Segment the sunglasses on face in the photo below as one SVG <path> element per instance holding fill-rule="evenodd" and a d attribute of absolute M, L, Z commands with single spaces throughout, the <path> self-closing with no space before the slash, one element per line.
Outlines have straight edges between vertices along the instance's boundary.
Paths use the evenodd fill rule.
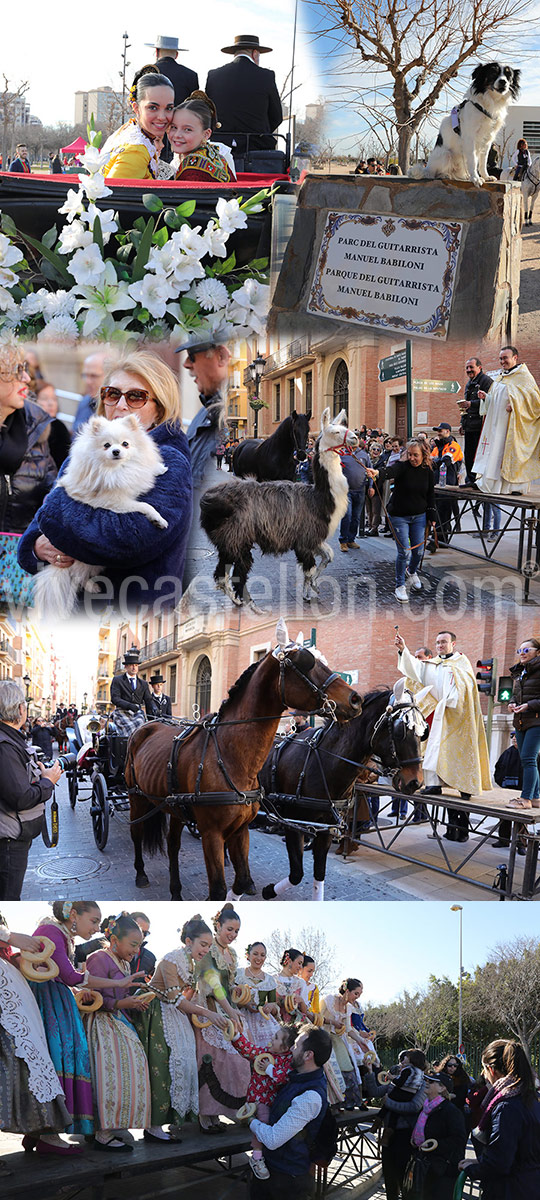
<path fill-rule="evenodd" d="M 533 647 L 521 647 L 517 649 L 517 653 L 520 654 L 526 654 L 533 653 L 534 649 Z"/>
<path fill-rule="evenodd" d="M 0 372 L 0 377 L 4 383 L 14 380 L 22 381 L 24 375 L 28 373 L 28 362 L 24 362 L 18 364 L 13 368 L 8 371 Z"/>
<path fill-rule="evenodd" d="M 194 364 L 196 360 L 196 355 L 201 351 L 197 350 L 188 349 L 186 353 L 187 358 L 191 364 Z"/>
<path fill-rule="evenodd" d="M 100 393 L 103 404 L 113 406 L 117 405 L 122 397 L 125 397 L 126 403 L 129 408 L 137 409 L 143 407 L 151 397 L 148 391 L 141 389 L 130 389 L 123 391 L 118 388 L 111 386 L 101 387 Z"/>

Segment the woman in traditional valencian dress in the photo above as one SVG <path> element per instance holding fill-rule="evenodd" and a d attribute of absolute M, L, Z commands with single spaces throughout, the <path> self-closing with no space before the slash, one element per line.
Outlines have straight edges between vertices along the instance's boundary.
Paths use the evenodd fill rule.
<path fill-rule="evenodd" d="M 53 916 L 43 918 L 33 937 L 47 937 L 53 941 L 55 948 L 51 956 L 59 969 L 58 976 L 48 982 L 30 983 L 42 1017 L 49 1051 L 61 1083 L 72 1120 L 68 1132 L 92 1134 L 94 1125 L 89 1053 L 83 1021 L 76 1004 L 72 988 L 100 990 L 111 986 L 109 979 L 74 970 L 74 939 L 77 935 L 86 941 L 98 931 L 101 917 L 99 907 L 92 901 L 58 901 L 53 904 Z M 118 982 L 119 994 L 123 994 L 124 987 L 131 986 L 135 976 Z"/>
<path fill-rule="evenodd" d="M 264 967 L 267 953 L 265 945 L 259 941 L 248 945 L 246 952 L 248 966 L 238 969 L 235 984 L 240 987 L 247 985 L 251 991 L 251 1003 L 241 1008 L 245 1037 L 255 1045 L 267 1046 L 280 1026 L 276 1018 L 279 1014 L 276 993 L 276 980 L 274 976 L 265 972 Z"/>
<path fill-rule="evenodd" d="M 195 968 L 208 954 L 212 945 L 212 932 L 197 913 L 183 927 L 181 934 L 182 946 L 166 954 L 157 965 L 150 986 L 158 994 L 145 1011 L 134 1014 L 134 1022 L 147 1054 L 150 1071 L 152 1115 L 150 1128 L 144 1132 L 148 1140 L 169 1140 L 169 1135 L 160 1128 L 167 1121 L 178 1127 L 187 1119 L 199 1113 L 199 1089 L 195 1034 L 191 1021 L 193 1013 L 201 1019 L 209 1019 L 216 1028 L 223 1028 L 227 1022 L 225 1017 L 197 1003 L 195 991 Z"/>
<path fill-rule="evenodd" d="M 184 102 L 174 109 L 172 120 L 168 133 L 169 142 L 177 157 L 172 161 L 177 167 L 175 178 L 182 181 L 229 182 L 237 179 L 232 154 L 229 148 L 221 143 L 210 140 L 214 132 L 220 127 L 215 106 L 208 96 L 202 91 L 195 91 Z"/>
<path fill-rule="evenodd" d="M 132 179 L 155 179 L 159 176 L 160 156 L 164 137 L 168 130 L 174 108 L 174 89 L 169 79 L 160 74 L 156 66 L 149 64 L 136 73 L 130 94 L 133 117 L 107 139 L 103 149 L 111 155 L 105 169 L 107 178 Z"/>
<path fill-rule="evenodd" d="M 30 1150 L 35 1147 L 39 1154 L 79 1155 L 80 1147 L 62 1142 L 58 1134 L 70 1124 L 71 1117 L 66 1107 L 63 1092 L 48 1049 L 40 1013 L 27 981 L 18 969 L 11 948 L 37 954 L 41 947 L 40 939 L 10 932 L 0 917 L 0 1127 L 3 1131 L 26 1135 L 23 1141 L 24 1148 Z"/>
<path fill-rule="evenodd" d="M 199 1107 L 201 1128 L 207 1132 L 219 1126 L 218 1115 L 223 1114 L 232 1118 L 244 1102 L 251 1075 L 249 1063 L 241 1057 L 221 1031 L 212 1025 L 197 1031 L 197 1059 L 199 1071 Z M 242 1033 L 242 1022 L 239 1012 L 231 1005 L 231 994 L 238 966 L 236 954 L 232 948 L 232 942 L 237 938 L 241 920 L 231 904 L 226 904 L 213 920 L 215 933 L 210 950 L 197 966 L 195 973 L 199 1000 L 211 1011 L 215 1011 L 216 1002 L 232 1021 L 237 1031 Z"/>
<path fill-rule="evenodd" d="M 345 1083 L 345 1109 L 350 1110 L 362 1104 L 360 1072 L 351 1047 L 351 1040 L 359 1044 L 360 1038 L 350 1023 L 350 1007 L 354 1005 L 362 991 L 362 985 L 359 980 L 351 977 L 342 982 L 337 995 L 328 995 L 323 998 L 321 1009 L 324 1019 L 324 1024 L 330 1034 L 338 1065 Z"/>
<path fill-rule="evenodd" d="M 304 985 L 299 973 L 303 965 L 304 958 L 302 952 L 293 948 L 289 948 L 283 953 L 280 965 L 281 969 L 276 981 L 276 993 L 282 1022 L 286 1025 L 298 1020 L 298 1013 L 309 1020 L 309 1010 L 304 998 Z"/>
<path fill-rule="evenodd" d="M 150 1082 L 146 1055 L 133 1025 L 129 1019 L 130 1013 L 144 1007 L 146 1002 L 142 996 L 123 996 L 114 990 L 104 989 L 102 1008 L 84 1017 L 90 1055 L 91 1075 L 96 1119 L 95 1148 L 112 1152 L 132 1149 L 130 1129 L 145 1129 L 150 1123 Z M 108 946 L 89 955 L 86 965 L 91 973 L 116 981 L 131 980 L 130 963 L 141 947 L 142 934 L 137 922 L 125 913 L 117 917 L 109 917 L 103 928 L 108 941 Z"/>

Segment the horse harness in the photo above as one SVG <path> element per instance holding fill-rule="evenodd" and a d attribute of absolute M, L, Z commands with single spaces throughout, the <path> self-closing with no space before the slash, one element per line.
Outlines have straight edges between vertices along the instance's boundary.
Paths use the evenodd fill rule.
<path fill-rule="evenodd" d="M 166 769 L 167 793 L 166 797 L 151 795 L 136 784 L 127 789 L 130 795 L 137 795 L 152 801 L 158 809 L 173 807 L 180 809 L 187 816 L 192 816 L 192 806 L 223 806 L 238 805 L 247 807 L 262 800 L 263 790 L 261 786 L 251 790 L 241 790 L 233 781 L 224 762 L 218 740 L 218 730 L 227 726 L 248 724 L 275 719 L 270 715 L 221 722 L 218 714 L 211 714 L 201 721 L 187 722 L 173 740 Z M 336 703 L 327 694 L 328 689 L 335 680 L 341 677 L 338 671 L 331 673 L 321 686 L 315 684 L 304 672 L 299 670 L 286 651 L 273 652 L 279 664 L 279 680 L 280 698 L 284 709 L 289 706 L 285 694 L 285 672 L 287 668 L 296 673 L 321 702 L 320 708 L 312 711 L 317 715 L 326 715 L 335 721 Z M 204 729 L 205 737 L 197 774 L 194 793 L 180 793 L 175 790 L 179 758 L 182 747 L 196 732 Z M 212 744 L 215 750 L 216 762 L 229 790 L 201 791 L 201 784 L 208 748 Z M 130 822 L 132 826 L 146 820 L 151 814 L 147 814 Z M 160 724 L 176 724 L 173 718 L 160 719 Z M 315 664 L 315 658 L 309 650 L 304 650 L 313 660 L 309 669 Z"/>

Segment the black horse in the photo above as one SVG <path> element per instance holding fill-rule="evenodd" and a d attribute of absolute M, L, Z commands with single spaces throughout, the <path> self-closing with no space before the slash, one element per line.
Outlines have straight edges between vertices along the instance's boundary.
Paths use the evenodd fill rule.
<path fill-rule="evenodd" d="M 306 450 L 311 412 L 305 414 L 294 412 L 283 420 L 273 434 L 266 439 L 245 439 L 235 449 L 232 460 L 232 470 L 235 475 L 242 478 L 253 477 L 259 482 L 281 480 L 294 481 L 297 462 L 306 460 Z"/>
<path fill-rule="evenodd" d="M 303 877 L 303 854 L 305 834 L 313 835 L 314 876 L 313 899 L 323 900 L 327 857 L 335 829 L 340 826 L 341 818 L 338 809 L 351 795 L 361 768 L 374 760 L 381 774 L 392 774 L 395 788 L 412 795 L 423 780 L 420 743 L 427 735 L 427 725 L 408 692 L 399 702 L 387 688 L 366 694 L 361 713 L 342 726 L 330 720 L 322 727 L 290 735 L 276 743 L 258 776 L 264 793 L 262 806 L 266 813 L 283 820 L 290 870 L 288 878 L 263 888 L 262 899 L 274 899 L 290 888 L 298 887 Z"/>

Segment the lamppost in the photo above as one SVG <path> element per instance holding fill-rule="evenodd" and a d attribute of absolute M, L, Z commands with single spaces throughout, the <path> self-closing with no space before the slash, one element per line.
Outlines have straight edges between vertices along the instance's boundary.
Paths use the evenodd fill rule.
<path fill-rule="evenodd" d="M 459 905 L 451 905 L 451 912 L 459 912 L 459 975 L 458 994 L 459 1016 L 458 1020 L 459 1024 L 458 1035 L 458 1052 L 462 1054 L 462 993 L 463 971 L 463 966 L 462 921 L 463 908 Z"/>
<path fill-rule="evenodd" d="M 26 704 L 29 705 L 29 697 L 30 693 L 31 679 L 27 673 L 22 680 L 24 684 L 26 689 Z"/>
<path fill-rule="evenodd" d="M 258 438 L 258 417 L 260 409 L 266 406 L 264 401 L 259 396 L 260 383 L 266 363 L 266 359 L 259 354 L 253 360 L 248 366 L 247 369 L 249 379 L 254 385 L 254 392 L 249 401 L 250 406 L 254 412 L 254 437 Z"/>
<path fill-rule="evenodd" d="M 86 714 L 87 710 L 87 693 L 86 691 L 83 695 L 83 700 L 82 715 Z"/>

